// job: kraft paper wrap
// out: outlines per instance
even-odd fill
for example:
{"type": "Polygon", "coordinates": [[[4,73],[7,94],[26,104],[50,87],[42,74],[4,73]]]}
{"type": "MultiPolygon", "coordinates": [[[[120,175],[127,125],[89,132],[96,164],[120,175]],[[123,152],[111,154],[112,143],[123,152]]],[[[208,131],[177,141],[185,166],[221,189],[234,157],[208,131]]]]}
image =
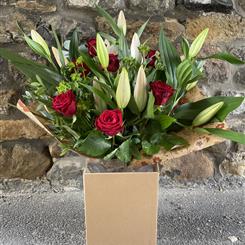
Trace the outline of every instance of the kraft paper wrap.
{"type": "MultiPolygon", "coordinates": [[[[137,167],[148,164],[159,164],[164,163],[164,161],[175,159],[188,154],[192,152],[198,151],[216,144],[221,143],[225,140],[224,139],[210,134],[202,134],[185,129],[176,134],[186,139],[189,143],[189,147],[178,148],[171,151],[167,151],[163,149],[158,153],[153,156],[148,156],[142,155],[142,158],[139,160],[133,160],[130,165],[137,167]]],[[[51,136],[55,137],[50,131],[47,126],[45,126],[44,122],[30,111],[26,105],[20,100],[19,100],[17,104],[17,108],[26,115],[39,126],[45,130],[51,136]]],[[[204,96],[200,90],[196,87],[190,91],[186,94],[185,98],[190,101],[193,102],[200,100],[204,98],[204,96]]],[[[226,129],[227,127],[226,123],[222,122],[214,123],[205,125],[205,127],[221,128],[226,129]]]]}

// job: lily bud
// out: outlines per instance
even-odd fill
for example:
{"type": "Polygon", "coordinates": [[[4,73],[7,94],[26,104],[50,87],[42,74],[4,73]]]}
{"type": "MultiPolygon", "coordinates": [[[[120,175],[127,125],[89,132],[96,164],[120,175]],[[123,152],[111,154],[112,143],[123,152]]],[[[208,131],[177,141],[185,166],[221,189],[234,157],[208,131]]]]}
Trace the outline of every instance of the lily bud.
{"type": "Polygon", "coordinates": [[[124,36],[126,35],[126,29],[127,29],[125,16],[123,11],[121,10],[119,13],[118,17],[117,24],[120,29],[122,29],[124,36]]]}
{"type": "Polygon", "coordinates": [[[106,69],[108,67],[109,63],[109,56],[107,48],[103,40],[100,35],[101,34],[97,34],[96,39],[96,45],[97,55],[100,62],[103,68],[106,69]]]}
{"type": "MultiPolygon", "coordinates": [[[[96,111],[97,109],[100,113],[103,112],[106,108],[106,104],[104,100],[99,96],[95,93],[93,95],[94,97],[95,105],[96,111]]],[[[96,89],[101,91],[101,87],[96,77],[94,77],[93,82],[93,87],[96,88],[96,89]]]]}
{"type": "Polygon", "coordinates": [[[50,57],[50,51],[47,44],[40,34],[34,30],[31,30],[31,36],[32,40],[36,42],[41,46],[42,46],[42,47],[47,55],[50,57]]]}
{"type": "Polygon", "coordinates": [[[119,78],[118,84],[116,92],[116,99],[118,107],[121,109],[125,108],[128,104],[130,100],[131,95],[131,91],[129,79],[127,70],[123,67],[120,75],[119,78]]]}
{"type": "MultiPolygon", "coordinates": [[[[62,64],[60,58],[59,52],[57,48],[53,47],[51,48],[52,50],[52,52],[56,61],[60,68],[61,66],[62,68],[62,64]]],[[[67,58],[64,58],[65,64],[65,66],[68,62],[67,58]]]]}
{"type": "Polygon", "coordinates": [[[147,101],[147,82],[145,72],[143,68],[143,66],[140,66],[137,76],[136,81],[134,92],[134,98],[138,108],[141,113],[144,109],[146,105],[147,101]]]}
{"type": "Polygon", "coordinates": [[[137,33],[134,33],[132,40],[130,49],[131,51],[131,56],[140,62],[141,62],[142,58],[141,54],[138,48],[139,48],[140,44],[140,42],[139,37],[137,33]]]}
{"type": "Polygon", "coordinates": [[[198,126],[202,125],[206,123],[213,117],[214,117],[217,112],[221,109],[224,104],[224,102],[218,102],[199,113],[193,121],[192,124],[194,126],[198,126]]]}

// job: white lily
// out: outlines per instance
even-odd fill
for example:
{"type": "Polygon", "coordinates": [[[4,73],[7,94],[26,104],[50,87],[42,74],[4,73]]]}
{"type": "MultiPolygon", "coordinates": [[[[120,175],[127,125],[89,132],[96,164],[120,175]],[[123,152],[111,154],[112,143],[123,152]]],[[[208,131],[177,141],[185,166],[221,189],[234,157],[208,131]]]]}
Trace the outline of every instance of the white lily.
{"type": "Polygon", "coordinates": [[[131,51],[131,56],[140,62],[141,62],[142,58],[141,54],[138,48],[139,48],[140,44],[140,42],[139,37],[137,33],[134,33],[132,40],[130,49],[131,51]]]}
{"type": "MultiPolygon", "coordinates": [[[[56,61],[60,68],[61,66],[62,68],[62,64],[60,58],[59,52],[57,48],[53,47],[51,48],[52,50],[52,52],[56,61]]],[[[65,66],[67,63],[68,65],[68,61],[67,58],[64,57],[65,66]]]]}
{"type": "Polygon", "coordinates": [[[31,30],[31,36],[32,40],[36,42],[41,46],[42,46],[42,47],[47,55],[50,57],[50,51],[47,44],[40,34],[34,30],[31,30]]]}
{"type": "Polygon", "coordinates": [[[119,78],[118,84],[116,92],[116,99],[118,106],[120,109],[124,109],[128,104],[130,100],[131,96],[131,91],[129,79],[127,69],[123,67],[120,75],[119,78]]]}
{"type": "Polygon", "coordinates": [[[147,101],[147,82],[145,72],[143,66],[141,65],[138,71],[134,92],[134,98],[138,108],[141,113],[144,109],[146,105],[147,101]]]}
{"type": "Polygon", "coordinates": [[[121,10],[119,13],[118,17],[117,24],[120,29],[122,29],[124,36],[126,35],[126,30],[127,28],[125,16],[123,11],[121,10]]]}

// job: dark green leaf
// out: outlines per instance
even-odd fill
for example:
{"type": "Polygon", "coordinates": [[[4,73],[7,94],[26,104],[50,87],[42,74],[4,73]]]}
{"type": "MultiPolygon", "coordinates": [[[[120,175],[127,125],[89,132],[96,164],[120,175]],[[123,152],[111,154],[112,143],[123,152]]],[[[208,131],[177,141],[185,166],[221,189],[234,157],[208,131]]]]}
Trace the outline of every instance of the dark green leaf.
{"type": "Polygon", "coordinates": [[[159,143],[162,146],[167,150],[172,150],[179,147],[187,146],[188,144],[188,142],[186,140],[179,136],[172,134],[163,134],[163,135],[159,143]]]}
{"type": "Polygon", "coordinates": [[[117,25],[115,21],[109,13],[107,12],[102,8],[98,6],[96,6],[96,9],[99,14],[107,20],[113,30],[116,35],[120,37],[122,31],[121,30],[117,25]]]}
{"type": "Polygon", "coordinates": [[[217,97],[212,97],[208,98],[195,102],[191,103],[187,103],[183,105],[182,105],[176,109],[174,116],[177,119],[184,120],[190,123],[191,125],[191,123],[196,116],[202,111],[212,105],[219,102],[224,102],[224,104],[220,110],[218,112],[215,117],[216,118],[220,121],[224,121],[227,115],[238,107],[240,106],[244,99],[244,97],[233,97],[219,96],[215,96],[217,97]]]}
{"type": "Polygon", "coordinates": [[[226,61],[232,64],[238,65],[242,65],[245,64],[245,62],[241,60],[237,57],[229,53],[223,52],[222,52],[206,57],[201,59],[210,59],[212,58],[221,60],[226,61]]]}
{"type": "Polygon", "coordinates": [[[135,115],[139,115],[140,113],[134,98],[134,96],[131,96],[131,98],[129,102],[128,106],[131,112],[135,114],[135,115]]]}
{"type": "Polygon", "coordinates": [[[162,29],[161,29],[160,33],[159,42],[159,47],[160,51],[161,59],[166,68],[168,80],[167,83],[175,88],[177,87],[176,70],[177,66],[179,65],[181,61],[179,56],[175,48],[170,41],[166,38],[162,29]]]}
{"type": "Polygon", "coordinates": [[[116,152],[116,155],[119,160],[125,163],[126,163],[130,162],[132,158],[131,145],[131,139],[129,139],[125,141],[121,144],[116,152]]]}
{"type": "Polygon", "coordinates": [[[205,130],[209,133],[213,134],[220,137],[231,140],[238,143],[245,144],[245,134],[237,132],[235,132],[230,130],[226,130],[218,128],[202,128],[205,130]]]}
{"type": "Polygon", "coordinates": [[[78,49],[79,45],[79,39],[77,30],[75,30],[72,35],[71,41],[69,47],[69,52],[70,60],[77,59],[79,55],[78,49]]]}
{"type": "Polygon", "coordinates": [[[149,18],[139,29],[137,32],[138,37],[140,38],[142,34],[143,33],[145,28],[147,25],[149,21],[149,18]]]}
{"type": "Polygon", "coordinates": [[[111,148],[111,144],[109,140],[107,140],[105,136],[101,133],[97,131],[92,131],[86,138],[82,140],[77,142],[75,146],[74,146],[76,150],[77,150],[81,153],[91,157],[100,157],[104,155],[111,148]]]}
{"type": "Polygon", "coordinates": [[[155,118],[156,120],[160,122],[162,129],[165,129],[172,125],[175,121],[176,123],[176,119],[170,116],[163,114],[159,114],[161,115],[157,115],[155,118]]]}
{"type": "Polygon", "coordinates": [[[153,144],[145,140],[142,143],[142,148],[145,153],[145,154],[149,155],[153,155],[159,152],[160,148],[160,146],[158,145],[153,144]]]}

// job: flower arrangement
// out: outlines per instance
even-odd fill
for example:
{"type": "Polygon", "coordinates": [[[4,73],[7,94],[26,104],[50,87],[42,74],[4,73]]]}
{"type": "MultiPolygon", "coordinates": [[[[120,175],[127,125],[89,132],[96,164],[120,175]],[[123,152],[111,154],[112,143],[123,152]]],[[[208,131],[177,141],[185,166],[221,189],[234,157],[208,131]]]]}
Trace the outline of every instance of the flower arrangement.
{"type": "Polygon", "coordinates": [[[29,78],[28,90],[24,96],[33,109],[33,114],[42,119],[54,136],[60,141],[63,148],[63,153],[72,150],[90,157],[109,159],[116,158],[128,164],[133,159],[138,159],[143,155],[153,155],[160,151],[161,147],[170,150],[188,145],[188,141],[176,134],[184,128],[192,131],[209,133],[245,144],[245,136],[241,133],[225,129],[207,127],[207,123],[218,121],[224,121],[227,115],[238,107],[243,101],[244,97],[229,97],[219,96],[207,98],[194,102],[186,100],[186,94],[196,86],[199,79],[203,77],[203,66],[206,59],[221,59],[237,65],[245,63],[229,53],[219,53],[205,57],[199,57],[199,53],[208,34],[208,29],[203,30],[191,44],[183,36],[180,49],[181,57],[173,45],[166,37],[162,29],[160,32],[158,49],[153,49],[148,46],[147,42],[141,43],[140,39],[148,21],[134,34],[130,43],[126,37],[127,28],[124,13],[120,11],[117,22],[102,8],[97,7],[97,12],[107,20],[113,31],[113,35],[102,33],[97,33],[96,37],[89,39],[85,43],[80,41],[79,33],[76,29],[69,40],[61,41],[54,30],[52,31],[57,47],[49,47],[47,43],[36,31],[32,30],[30,37],[25,34],[21,28],[25,40],[32,50],[47,61],[44,65],[22,57],[8,50],[0,49],[0,56],[9,60],[19,70],[29,78]]]}

